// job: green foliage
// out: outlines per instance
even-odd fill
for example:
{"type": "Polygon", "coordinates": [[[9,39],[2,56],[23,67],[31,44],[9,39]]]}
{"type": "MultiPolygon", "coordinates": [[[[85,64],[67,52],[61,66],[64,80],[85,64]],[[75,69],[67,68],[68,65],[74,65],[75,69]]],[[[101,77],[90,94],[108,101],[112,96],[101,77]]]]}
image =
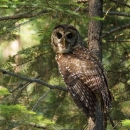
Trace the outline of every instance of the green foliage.
{"type": "Polygon", "coordinates": [[[122,120],[122,124],[123,128],[127,130],[130,129],[130,120],[128,119],[124,119],[126,120],[122,120]]]}
{"type": "Polygon", "coordinates": [[[2,88],[4,87],[0,88],[0,96],[2,96],[10,94],[7,88],[2,88]]]}
{"type": "Polygon", "coordinates": [[[20,105],[16,104],[18,105],[8,105],[10,106],[6,105],[0,105],[0,112],[1,116],[8,117],[9,118],[13,116],[14,116],[14,118],[20,117],[28,114],[31,115],[31,114],[35,114],[36,113],[32,111],[28,111],[25,107],[25,106],[20,105]]]}

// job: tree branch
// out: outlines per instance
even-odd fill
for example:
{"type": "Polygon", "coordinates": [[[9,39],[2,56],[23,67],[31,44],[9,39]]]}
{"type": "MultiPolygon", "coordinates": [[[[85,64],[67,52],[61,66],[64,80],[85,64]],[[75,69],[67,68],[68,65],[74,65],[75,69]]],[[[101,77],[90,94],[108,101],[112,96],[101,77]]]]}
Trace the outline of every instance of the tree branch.
{"type": "Polygon", "coordinates": [[[106,40],[106,42],[130,42],[130,40],[106,40]]]}
{"type": "Polygon", "coordinates": [[[103,12],[103,14],[115,15],[120,16],[130,17],[130,14],[128,13],[117,12],[113,12],[109,11],[110,12],[103,12]]]}
{"type": "Polygon", "coordinates": [[[120,0],[116,1],[118,0],[112,0],[112,2],[116,2],[115,3],[123,5],[130,8],[130,5],[124,3],[119,1],[120,0]]]}
{"type": "Polygon", "coordinates": [[[21,93],[23,89],[24,89],[31,83],[29,82],[27,83],[26,84],[26,85],[21,88],[20,89],[17,94],[13,102],[13,104],[16,104],[17,101],[19,96],[20,96],[21,93]]]}
{"type": "Polygon", "coordinates": [[[124,25],[111,30],[110,31],[106,33],[101,36],[103,38],[107,36],[112,34],[113,33],[117,32],[118,31],[122,31],[120,30],[127,29],[129,26],[130,28],[130,23],[125,25],[124,25]]]}
{"type": "Polygon", "coordinates": [[[43,10],[39,12],[34,14],[28,13],[29,12],[26,13],[13,15],[11,16],[0,17],[0,21],[9,20],[13,20],[25,18],[30,18],[40,15],[44,13],[48,13],[48,10],[43,10]]]}
{"type": "MultiPolygon", "coordinates": [[[[130,13],[119,12],[115,12],[107,11],[109,12],[106,11],[101,12],[104,14],[113,15],[121,16],[130,17],[130,13]]],[[[85,9],[79,9],[79,12],[83,11],[84,13],[88,13],[88,8],[83,8],[85,9]]]]}
{"type": "MultiPolygon", "coordinates": [[[[43,10],[39,12],[34,14],[30,13],[27,12],[27,13],[12,15],[13,16],[8,16],[0,17],[0,21],[9,20],[13,20],[25,18],[30,18],[35,17],[42,14],[50,12],[47,10],[43,10]]],[[[122,16],[130,17],[130,16],[129,12],[128,14],[120,12],[108,12],[107,14],[111,15],[115,15],[122,16]]],[[[85,13],[88,12],[88,9],[83,9],[83,10],[85,13]]],[[[106,12],[103,12],[103,14],[106,14],[106,12]]]]}
{"type": "Polygon", "coordinates": [[[34,110],[40,101],[50,92],[50,88],[45,94],[41,96],[35,104],[32,109],[33,112],[34,110]]]}
{"type": "Polygon", "coordinates": [[[7,71],[1,68],[0,67],[0,72],[4,73],[2,74],[7,74],[14,77],[27,81],[31,83],[35,82],[39,84],[43,85],[51,89],[56,89],[64,91],[66,91],[67,93],[68,89],[67,88],[56,85],[51,85],[39,79],[35,79],[34,77],[34,79],[23,76],[12,72],[7,71]]]}
{"type": "MultiPolygon", "coordinates": [[[[49,93],[51,89],[48,90],[48,91],[39,98],[35,104],[32,109],[33,112],[34,110],[40,101],[49,93]]],[[[39,126],[39,127],[37,126],[39,125],[34,124],[33,128],[34,127],[41,128],[43,128],[39,126]]],[[[23,124],[26,120],[25,118],[20,124],[23,124]]],[[[31,115],[29,114],[26,116],[29,117],[31,115]]],[[[30,125],[30,124],[29,123],[29,125],[30,125]]],[[[46,127],[45,126],[45,128],[46,128],[46,127]]]]}

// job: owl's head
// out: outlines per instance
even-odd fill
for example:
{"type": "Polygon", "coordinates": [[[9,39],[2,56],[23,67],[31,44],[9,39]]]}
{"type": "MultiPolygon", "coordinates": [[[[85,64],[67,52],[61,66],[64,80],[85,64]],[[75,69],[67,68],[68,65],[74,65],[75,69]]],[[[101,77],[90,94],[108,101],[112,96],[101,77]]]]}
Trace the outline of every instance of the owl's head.
{"type": "Polygon", "coordinates": [[[68,53],[73,51],[73,49],[80,45],[81,46],[83,46],[83,43],[78,31],[75,27],[71,25],[63,24],[64,25],[59,25],[55,27],[52,33],[51,38],[51,42],[53,49],[56,53],[68,53]]]}

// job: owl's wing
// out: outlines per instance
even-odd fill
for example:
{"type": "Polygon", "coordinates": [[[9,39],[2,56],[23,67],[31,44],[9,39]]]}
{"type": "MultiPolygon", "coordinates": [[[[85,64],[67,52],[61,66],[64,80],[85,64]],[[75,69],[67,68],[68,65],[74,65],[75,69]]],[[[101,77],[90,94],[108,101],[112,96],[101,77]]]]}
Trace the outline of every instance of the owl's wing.
{"type": "Polygon", "coordinates": [[[88,115],[94,118],[95,116],[95,109],[97,100],[95,96],[95,95],[90,88],[86,87],[86,86],[80,79],[76,79],[75,83],[72,85],[72,84],[67,86],[69,89],[70,94],[74,101],[77,106],[82,109],[84,113],[88,116],[88,115]]]}
{"type": "MultiPolygon", "coordinates": [[[[84,104],[92,101],[88,101],[91,100],[96,100],[97,97],[100,100],[102,109],[103,110],[105,111],[109,106],[110,105],[111,97],[110,93],[108,89],[107,82],[104,72],[103,68],[100,61],[98,59],[94,54],[86,51],[82,52],[81,51],[79,55],[77,55],[77,54],[71,57],[68,62],[69,62],[67,65],[69,64],[66,74],[68,70],[68,74],[66,77],[65,81],[67,85],[72,93],[72,97],[74,92],[77,96],[84,104]],[[96,97],[95,99],[94,95],[95,93],[96,97]],[[86,99],[86,102],[85,101],[86,99]]],[[[91,105],[90,104],[87,106],[92,106],[95,104],[91,105]]]]}
{"type": "Polygon", "coordinates": [[[86,85],[88,87],[94,92],[99,100],[100,100],[101,104],[102,110],[106,111],[106,109],[110,107],[111,97],[110,90],[109,92],[107,80],[105,74],[103,67],[100,61],[95,55],[96,54],[91,53],[87,54],[89,55],[88,58],[85,58],[84,56],[84,60],[80,61],[80,63],[79,63],[81,67],[81,69],[80,67],[82,73],[81,75],[77,75],[86,85]]]}

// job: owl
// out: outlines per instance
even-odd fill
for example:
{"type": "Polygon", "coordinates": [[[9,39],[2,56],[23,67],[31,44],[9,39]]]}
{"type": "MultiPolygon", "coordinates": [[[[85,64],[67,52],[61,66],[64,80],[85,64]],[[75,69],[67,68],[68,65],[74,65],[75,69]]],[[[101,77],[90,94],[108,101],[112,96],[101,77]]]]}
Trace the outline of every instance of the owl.
{"type": "Polygon", "coordinates": [[[111,95],[109,90],[108,87],[107,81],[102,64],[98,57],[91,51],[85,47],[82,41],[82,39],[78,31],[75,27],[71,25],[63,24],[64,25],[59,25],[55,27],[52,33],[51,38],[51,43],[52,47],[56,54],[56,62],[57,60],[59,70],[62,76],[71,96],[77,106],[88,116],[94,118],[95,116],[96,108],[96,104],[99,103],[101,107],[100,107],[103,112],[107,111],[110,105],[111,99],[111,95]]]}

